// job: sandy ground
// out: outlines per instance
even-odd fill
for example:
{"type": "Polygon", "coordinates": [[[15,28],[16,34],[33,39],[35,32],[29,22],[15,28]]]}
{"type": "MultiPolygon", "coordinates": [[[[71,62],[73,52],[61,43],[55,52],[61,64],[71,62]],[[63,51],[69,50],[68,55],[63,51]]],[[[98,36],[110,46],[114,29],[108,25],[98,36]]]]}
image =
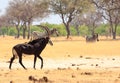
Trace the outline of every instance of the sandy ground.
{"type": "Polygon", "coordinates": [[[43,52],[42,52],[41,56],[43,57],[44,61],[44,66],[42,70],[40,68],[41,63],[39,59],[37,61],[36,66],[36,70],[33,69],[33,56],[23,56],[23,63],[27,68],[27,70],[24,70],[18,62],[18,59],[15,60],[12,66],[12,70],[8,70],[9,62],[10,58],[12,57],[12,53],[11,51],[13,46],[19,43],[23,43],[28,41],[30,40],[23,40],[22,38],[18,39],[14,39],[14,37],[6,37],[4,38],[0,37],[1,41],[0,42],[1,46],[0,51],[0,83],[47,83],[45,82],[52,83],[120,83],[120,44],[120,40],[112,40],[101,37],[99,42],[90,43],[86,43],[84,38],[78,37],[72,37],[72,39],[66,40],[65,37],[52,38],[54,45],[55,46],[50,46],[49,43],[43,52]]]}

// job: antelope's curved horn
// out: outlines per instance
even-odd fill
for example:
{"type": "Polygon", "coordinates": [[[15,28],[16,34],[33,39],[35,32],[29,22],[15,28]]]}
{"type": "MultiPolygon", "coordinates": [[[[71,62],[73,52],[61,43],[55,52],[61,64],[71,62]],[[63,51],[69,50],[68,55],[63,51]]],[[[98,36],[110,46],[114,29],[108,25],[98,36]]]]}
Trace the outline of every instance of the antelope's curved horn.
{"type": "Polygon", "coordinates": [[[40,25],[40,27],[44,28],[46,31],[48,35],[49,38],[50,36],[50,31],[48,27],[46,26],[40,25]]]}

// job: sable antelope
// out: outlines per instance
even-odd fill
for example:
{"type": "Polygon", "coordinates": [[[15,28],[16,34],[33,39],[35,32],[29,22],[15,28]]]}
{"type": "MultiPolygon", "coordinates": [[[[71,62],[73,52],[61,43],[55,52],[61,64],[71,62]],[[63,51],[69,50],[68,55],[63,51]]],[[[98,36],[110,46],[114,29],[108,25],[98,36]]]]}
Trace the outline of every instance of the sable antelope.
{"type": "Polygon", "coordinates": [[[12,49],[13,56],[10,60],[10,63],[9,68],[10,70],[14,59],[17,57],[19,58],[19,62],[24,69],[25,69],[27,68],[23,65],[22,60],[22,55],[23,53],[29,55],[34,55],[34,64],[33,68],[35,69],[36,60],[38,57],[41,61],[41,70],[43,66],[43,60],[41,56],[40,55],[43,50],[46,46],[48,42],[50,39],[50,33],[48,29],[48,27],[44,26],[42,26],[46,31],[48,34],[46,37],[36,39],[27,43],[28,44],[23,43],[25,44],[19,44],[15,45],[12,49]]]}

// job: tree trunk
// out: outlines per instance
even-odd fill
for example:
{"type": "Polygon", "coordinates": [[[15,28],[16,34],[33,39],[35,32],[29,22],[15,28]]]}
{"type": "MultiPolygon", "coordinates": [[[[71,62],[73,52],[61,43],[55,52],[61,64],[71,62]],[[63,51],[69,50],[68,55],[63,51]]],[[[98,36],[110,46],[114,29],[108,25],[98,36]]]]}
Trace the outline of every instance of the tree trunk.
{"type": "Polygon", "coordinates": [[[2,33],[3,37],[5,37],[5,33],[3,31],[2,33]]]}
{"type": "Polygon", "coordinates": [[[72,20],[71,16],[69,16],[69,19],[66,23],[64,17],[64,16],[65,15],[61,14],[62,20],[67,32],[67,39],[69,39],[70,35],[70,31],[69,24],[72,20]]]}
{"type": "Polygon", "coordinates": [[[27,38],[26,37],[26,32],[27,28],[26,23],[24,23],[23,30],[23,39],[27,38]]]}
{"type": "Polygon", "coordinates": [[[116,32],[113,32],[113,39],[116,39],[116,32]]]}
{"type": "Polygon", "coordinates": [[[31,33],[30,28],[30,22],[28,22],[28,32],[27,39],[31,38],[30,37],[30,31],[31,33]]]}
{"type": "Polygon", "coordinates": [[[109,31],[109,35],[111,38],[112,34],[112,30],[110,26],[109,31]]]}
{"type": "Polygon", "coordinates": [[[63,22],[66,29],[67,35],[67,39],[69,39],[70,35],[70,31],[69,24],[67,24],[64,22],[63,22]]]}
{"type": "Polygon", "coordinates": [[[23,28],[23,39],[27,38],[26,37],[26,30],[27,29],[23,28]]]}
{"type": "Polygon", "coordinates": [[[116,39],[116,35],[117,25],[116,25],[113,32],[113,39],[116,39]]]}
{"type": "Polygon", "coordinates": [[[92,35],[96,34],[95,33],[95,29],[96,28],[92,27],[92,35]]]}
{"type": "Polygon", "coordinates": [[[79,27],[80,26],[76,25],[75,28],[77,32],[77,35],[80,36],[79,27]]]}
{"type": "Polygon", "coordinates": [[[67,35],[67,39],[69,39],[70,35],[70,30],[69,25],[64,26],[66,27],[67,35]]]}
{"type": "Polygon", "coordinates": [[[9,35],[9,27],[7,25],[6,29],[7,27],[7,35],[9,35]]]}
{"type": "Polygon", "coordinates": [[[20,32],[19,25],[16,25],[17,34],[16,37],[17,38],[21,37],[20,36],[20,32]]]}
{"type": "Polygon", "coordinates": [[[18,32],[17,37],[18,39],[20,36],[20,29],[18,29],[17,32],[18,32]]]}
{"type": "Polygon", "coordinates": [[[27,39],[31,38],[30,37],[30,27],[28,27],[28,32],[27,39]]]}
{"type": "Polygon", "coordinates": [[[114,26],[112,22],[110,22],[111,31],[112,33],[113,39],[116,39],[116,29],[117,27],[114,28],[114,26]]]}

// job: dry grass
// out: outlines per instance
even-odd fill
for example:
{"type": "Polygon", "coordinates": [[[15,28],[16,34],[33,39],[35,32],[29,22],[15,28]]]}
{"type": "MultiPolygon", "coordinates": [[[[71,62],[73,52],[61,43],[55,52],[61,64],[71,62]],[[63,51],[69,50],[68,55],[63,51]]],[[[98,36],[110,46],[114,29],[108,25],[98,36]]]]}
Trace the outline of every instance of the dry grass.
{"type": "MultiPolygon", "coordinates": [[[[92,43],[86,43],[84,38],[78,37],[72,37],[71,39],[67,40],[66,41],[65,37],[52,38],[54,45],[54,46],[47,45],[47,46],[41,55],[46,60],[45,63],[45,64],[50,66],[55,65],[50,63],[49,64],[49,59],[56,62],[54,62],[57,66],[57,63],[61,61],[61,65],[66,65],[63,63],[66,61],[72,65],[64,68],[61,66],[58,68],[53,68],[55,69],[49,68],[43,68],[43,70],[41,70],[37,68],[37,70],[32,69],[32,66],[29,67],[28,70],[25,70],[21,67],[15,68],[17,67],[13,66],[13,69],[11,70],[8,69],[9,63],[6,63],[10,58],[12,56],[12,52],[11,51],[13,46],[19,43],[23,43],[28,41],[30,40],[23,40],[22,38],[18,39],[14,39],[14,37],[6,37],[4,38],[0,37],[1,41],[0,42],[1,46],[0,51],[0,64],[7,64],[0,67],[0,83],[10,83],[11,80],[11,83],[34,83],[33,81],[29,81],[28,78],[28,77],[32,75],[33,76],[38,80],[40,78],[44,77],[44,76],[48,77],[49,83],[120,83],[120,71],[119,73],[120,67],[120,60],[119,62],[120,54],[120,40],[116,40],[112,41],[108,39],[106,41],[105,38],[101,37],[101,41],[92,43]],[[73,63],[72,61],[75,57],[76,61],[75,63],[75,60],[73,65],[72,62],[73,63]],[[81,62],[80,64],[80,61],[88,61],[88,63],[86,62],[81,62]],[[112,68],[107,67],[110,65],[112,68]],[[117,64],[117,67],[113,65],[117,64]],[[95,62],[94,64],[92,61],[92,60],[95,62]],[[103,65],[103,62],[105,66],[101,66],[103,65]],[[70,59],[71,61],[71,62],[69,61],[70,59]],[[84,67],[82,66],[83,64],[84,66],[84,67]]],[[[29,60],[33,61],[33,56],[29,56],[31,57],[25,57],[24,60],[29,60]]],[[[14,64],[15,66],[18,62],[16,60],[14,64]]],[[[37,80],[35,83],[39,83],[37,80]]]]}
{"type": "MultiPolygon", "coordinates": [[[[45,49],[42,54],[44,58],[45,57],[50,57],[54,58],[59,57],[57,58],[62,57],[69,55],[74,56],[87,56],[85,55],[90,56],[115,56],[120,54],[120,47],[119,43],[120,45],[120,40],[114,41],[116,40],[112,41],[103,41],[91,43],[86,43],[84,39],[85,38],[77,37],[72,37],[72,39],[68,40],[65,39],[65,37],[62,37],[58,38],[52,38],[54,45],[53,47],[48,44],[46,48],[45,49]]],[[[0,43],[2,48],[0,48],[0,50],[2,53],[0,54],[4,56],[0,56],[1,58],[7,56],[7,57],[11,57],[12,54],[11,53],[12,47],[17,44],[27,42],[30,40],[23,40],[22,38],[20,39],[14,39],[14,37],[6,37],[4,38],[0,37],[1,39],[0,43]]]]}

